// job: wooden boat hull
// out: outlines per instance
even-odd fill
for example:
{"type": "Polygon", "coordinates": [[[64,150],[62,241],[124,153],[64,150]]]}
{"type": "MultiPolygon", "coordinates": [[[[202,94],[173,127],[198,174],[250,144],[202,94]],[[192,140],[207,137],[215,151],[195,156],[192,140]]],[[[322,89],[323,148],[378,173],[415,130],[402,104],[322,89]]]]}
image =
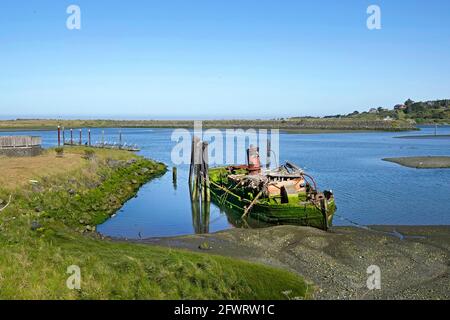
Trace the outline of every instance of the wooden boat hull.
{"type": "MultiPolygon", "coordinates": [[[[321,229],[326,230],[332,225],[333,216],[336,208],[333,197],[327,203],[327,209],[325,213],[317,206],[310,202],[306,202],[297,204],[278,204],[256,203],[251,210],[249,214],[251,218],[268,223],[275,224],[293,224],[305,226],[309,226],[321,229]]],[[[213,202],[220,206],[224,206],[228,208],[243,214],[246,208],[251,201],[229,190],[224,186],[219,184],[211,180],[210,190],[211,188],[211,198],[213,202]]]]}

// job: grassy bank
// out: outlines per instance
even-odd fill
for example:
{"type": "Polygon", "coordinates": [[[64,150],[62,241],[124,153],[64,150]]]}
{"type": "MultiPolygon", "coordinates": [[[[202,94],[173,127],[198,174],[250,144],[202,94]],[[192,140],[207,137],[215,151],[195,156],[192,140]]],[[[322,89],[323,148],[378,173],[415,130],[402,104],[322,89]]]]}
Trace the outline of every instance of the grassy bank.
{"type": "MultiPolygon", "coordinates": [[[[291,119],[267,120],[208,120],[202,122],[203,128],[238,128],[245,129],[249,128],[260,129],[277,129],[290,131],[310,133],[315,132],[364,131],[398,131],[415,130],[414,126],[408,121],[397,120],[391,121],[359,119],[333,119],[311,118],[289,118],[291,119]]],[[[17,120],[6,120],[0,121],[0,131],[17,130],[53,130],[59,125],[68,128],[116,128],[120,127],[127,128],[193,128],[194,121],[182,120],[65,120],[37,119],[31,120],[19,119],[17,120]]]]}
{"type": "Polygon", "coordinates": [[[96,150],[94,157],[82,148],[66,148],[64,158],[56,158],[52,150],[39,157],[26,159],[2,158],[0,162],[5,175],[0,176],[0,209],[6,204],[12,193],[11,204],[0,213],[0,299],[264,299],[268,298],[281,299],[288,297],[283,292],[290,291],[289,297],[307,297],[307,286],[301,278],[288,272],[228,258],[136,244],[112,242],[101,238],[95,231],[95,225],[104,221],[134,195],[142,184],[164,173],[166,169],[163,164],[144,159],[123,151],[96,150]],[[71,290],[66,287],[67,267],[77,265],[81,270],[81,290],[71,290]],[[15,177],[14,170],[21,171],[16,183],[10,180],[15,177]]]}
{"type": "Polygon", "coordinates": [[[410,157],[390,158],[382,159],[385,161],[391,162],[407,167],[421,169],[437,169],[450,168],[450,157],[442,156],[431,156],[427,157],[410,157]]]}

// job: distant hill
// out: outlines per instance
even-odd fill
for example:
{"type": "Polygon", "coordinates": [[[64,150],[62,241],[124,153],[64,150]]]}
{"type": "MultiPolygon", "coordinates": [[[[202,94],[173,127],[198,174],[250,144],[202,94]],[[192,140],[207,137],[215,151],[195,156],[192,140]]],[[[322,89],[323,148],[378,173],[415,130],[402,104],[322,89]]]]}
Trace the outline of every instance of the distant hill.
{"type": "Polygon", "coordinates": [[[401,104],[396,105],[391,109],[381,107],[377,108],[373,108],[367,111],[363,112],[356,111],[346,115],[340,115],[328,116],[324,118],[336,118],[368,120],[408,120],[415,123],[420,124],[445,123],[450,123],[450,99],[437,100],[421,102],[416,102],[410,99],[401,104]]]}

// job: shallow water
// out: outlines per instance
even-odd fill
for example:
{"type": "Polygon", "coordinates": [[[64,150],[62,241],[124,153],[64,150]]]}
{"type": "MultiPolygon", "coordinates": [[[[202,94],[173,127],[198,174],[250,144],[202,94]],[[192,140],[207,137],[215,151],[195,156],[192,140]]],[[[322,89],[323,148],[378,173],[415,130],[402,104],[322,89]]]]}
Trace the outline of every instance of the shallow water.
{"type": "MultiPolygon", "coordinates": [[[[298,164],[315,177],[320,189],[332,189],[335,194],[338,207],[333,225],[351,225],[350,221],[363,225],[450,225],[450,208],[448,204],[450,197],[450,169],[417,170],[382,161],[382,158],[407,156],[450,155],[450,139],[394,139],[393,137],[404,135],[434,134],[434,128],[422,128],[422,132],[394,133],[378,132],[374,133],[302,134],[280,133],[280,161],[288,160],[298,164]]],[[[98,231],[106,235],[129,238],[170,236],[218,231],[233,227],[226,214],[212,203],[209,217],[198,217],[196,209],[193,216],[187,183],[188,175],[188,166],[179,166],[177,186],[173,185],[171,172],[143,186],[136,197],[127,202],[117,215],[98,227],[98,231]]],[[[175,143],[171,141],[172,129],[122,129],[124,140],[130,143],[136,143],[142,148],[141,155],[161,161],[172,167],[170,154],[175,143]]],[[[0,135],[19,134],[41,135],[45,146],[54,146],[57,141],[56,133],[48,131],[38,132],[1,132],[0,135]]],[[[106,140],[118,140],[118,129],[105,129],[106,140]]],[[[100,140],[101,129],[93,129],[91,141],[100,140]]],[[[450,127],[439,128],[439,134],[450,134],[450,127]]]]}

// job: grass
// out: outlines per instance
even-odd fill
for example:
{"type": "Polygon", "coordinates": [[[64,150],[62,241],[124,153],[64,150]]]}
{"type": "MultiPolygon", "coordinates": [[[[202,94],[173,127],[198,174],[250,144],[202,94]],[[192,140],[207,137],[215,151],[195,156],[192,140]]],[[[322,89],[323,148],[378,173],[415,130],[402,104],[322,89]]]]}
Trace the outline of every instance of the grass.
{"type": "Polygon", "coordinates": [[[58,158],[52,149],[41,157],[27,158],[29,166],[22,164],[20,159],[1,159],[2,170],[6,167],[7,177],[14,177],[8,170],[14,170],[19,160],[24,172],[20,185],[4,184],[8,179],[3,177],[0,193],[0,199],[6,199],[13,194],[11,205],[0,213],[0,299],[286,299],[286,292],[290,292],[289,297],[307,298],[311,294],[307,284],[297,275],[281,270],[228,258],[146,245],[109,241],[94,232],[95,225],[104,221],[119,208],[126,200],[135,195],[139,187],[147,181],[164,173],[166,169],[163,164],[144,159],[124,151],[96,150],[93,158],[84,159],[85,147],[65,148],[64,158],[58,158]],[[66,272],[70,265],[78,265],[81,270],[81,290],[69,290],[65,282],[69,276],[66,272]],[[32,184],[26,182],[31,178],[39,181],[32,184]]]}

